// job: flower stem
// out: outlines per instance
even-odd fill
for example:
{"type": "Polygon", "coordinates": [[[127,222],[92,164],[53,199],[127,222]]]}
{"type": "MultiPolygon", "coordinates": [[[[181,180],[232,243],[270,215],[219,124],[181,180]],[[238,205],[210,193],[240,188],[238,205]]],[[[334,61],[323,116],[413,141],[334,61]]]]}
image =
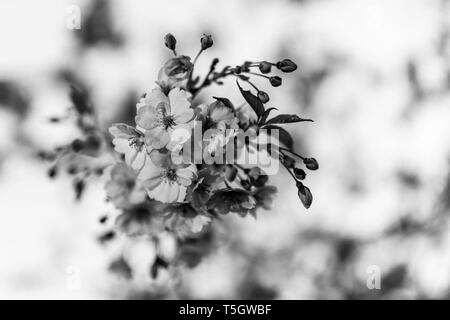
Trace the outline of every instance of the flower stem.
{"type": "Polygon", "coordinates": [[[306,158],[286,148],[280,147],[280,150],[289,152],[291,154],[296,156],[302,160],[303,160],[306,158]]]}
{"type": "Polygon", "coordinates": [[[265,75],[253,72],[245,72],[245,73],[261,77],[268,79],[269,79],[271,78],[265,75]]]}
{"type": "Polygon", "coordinates": [[[292,177],[296,182],[298,181],[296,177],[295,176],[286,165],[282,162],[281,162],[282,164],[292,177]]]}
{"type": "Polygon", "coordinates": [[[246,80],[247,83],[250,84],[257,92],[261,91],[249,80],[246,80]]]}
{"type": "Polygon", "coordinates": [[[202,49],[201,48],[195,57],[193,61],[193,64],[194,66],[197,61],[199,57],[204,50],[202,49]]]}
{"type": "Polygon", "coordinates": [[[189,73],[188,80],[188,88],[191,88],[192,84],[192,78],[195,66],[196,63],[199,57],[203,51],[201,48],[195,57],[193,61],[193,64],[191,69],[189,73]]]}

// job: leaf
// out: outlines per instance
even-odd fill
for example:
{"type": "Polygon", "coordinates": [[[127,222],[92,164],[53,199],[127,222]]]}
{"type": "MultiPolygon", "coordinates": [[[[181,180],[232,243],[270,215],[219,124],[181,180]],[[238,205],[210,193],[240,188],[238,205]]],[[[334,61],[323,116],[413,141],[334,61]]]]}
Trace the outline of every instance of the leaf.
{"type": "Polygon", "coordinates": [[[263,115],[262,115],[260,120],[259,123],[261,125],[263,125],[268,117],[271,111],[274,110],[278,110],[277,108],[273,107],[270,108],[264,111],[263,115]]]}
{"type": "Polygon", "coordinates": [[[262,102],[254,95],[248,90],[243,90],[238,81],[236,81],[240,91],[246,101],[252,108],[255,112],[259,118],[263,115],[265,110],[262,102]]]}
{"type": "Polygon", "coordinates": [[[267,124],[279,124],[290,123],[303,122],[308,121],[313,122],[313,120],[309,119],[304,119],[299,117],[299,116],[292,114],[283,114],[276,116],[268,121],[267,120],[267,124]]]}
{"type": "Polygon", "coordinates": [[[284,129],[278,126],[274,125],[267,125],[269,126],[265,126],[264,129],[268,129],[272,130],[274,129],[278,130],[279,137],[279,141],[285,145],[288,149],[292,149],[293,145],[293,140],[290,134],[284,129]]]}
{"type": "Polygon", "coordinates": [[[235,110],[234,106],[230,100],[228,98],[218,97],[213,96],[213,98],[221,102],[227,107],[233,110],[233,111],[235,110]]]}

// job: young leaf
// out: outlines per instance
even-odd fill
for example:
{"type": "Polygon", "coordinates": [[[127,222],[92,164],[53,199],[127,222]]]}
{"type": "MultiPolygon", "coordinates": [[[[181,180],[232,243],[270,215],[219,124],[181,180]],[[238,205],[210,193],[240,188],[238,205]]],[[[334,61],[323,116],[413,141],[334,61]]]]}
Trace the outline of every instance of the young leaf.
{"type": "Polygon", "coordinates": [[[262,114],[261,118],[259,122],[259,125],[263,125],[268,117],[269,115],[272,110],[278,110],[277,108],[273,107],[270,108],[264,111],[263,116],[262,114]]]}
{"type": "Polygon", "coordinates": [[[219,97],[215,97],[215,95],[213,98],[221,102],[227,107],[234,111],[235,110],[234,106],[228,98],[219,97]]]}
{"type": "Polygon", "coordinates": [[[252,108],[260,119],[261,115],[262,116],[265,110],[262,102],[254,95],[248,90],[243,90],[238,81],[236,81],[240,91],[246,101],[252,108]]]}
{"type": "Polygon", "coordinates": [[[115,133],[119,134],[122,133],[129,136],[134,137],[134,136],[138,137],[142,135],[142,133],[135,129],[135,128],[123,123],[114,123],[116,124],[112,124],[109,130],[111,134],[115,133]]]}
{"type": "Polygon", "coordinates": [[[290,123],[303,122],[308,121],[313,122],[313,120],[309,119],[305,119],[298,117],[300,116],[289,114],[282,114],[277,116],[267,121],[267,124],[279,124],[290,123]]]}
{"type": "Polygon", "coordinates": [[[284,129],[278,126],[274,125],[267,125],[269,126],[265,126],[264,129],[270,129],[270,131],[274,130],[274,129],[278,130],[279,138],[280,142],[284,144],[288,149],[292,149],[293,145],[293,140],[290,134],[284,129]]]}

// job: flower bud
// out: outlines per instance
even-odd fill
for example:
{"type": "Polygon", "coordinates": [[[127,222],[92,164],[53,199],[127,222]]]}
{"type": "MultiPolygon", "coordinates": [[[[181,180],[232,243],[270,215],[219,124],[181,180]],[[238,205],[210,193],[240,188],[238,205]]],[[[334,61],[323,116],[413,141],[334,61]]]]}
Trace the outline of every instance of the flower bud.
{"type": "Polygon", "coordinates": [[[274,77],[270,77],[269,80],[271,84],[273,87],[277,87],[281,85],[282,83],[282,79],[278,76],[272,76],[274,77]]]}
{"type": "Polygon", "coordinates": [[[266,61],[264,61],[259,64],[259,69],[261,73],[266,74],[270,72],[271,70],[271,68],[272,64],[266,61]]]}
{"type": "Polygon", "coordinates": [[[213,45],[213,40],[211,36],[212,35],[208,35],[204,34],[201,39],[201,46],[202,50],[205,50],[209,48],[213,45]]]}
{"type": "Polygon", "coordinates": [[[78,171],[78,169],[76,165],[70,165],[67,169],[67,173],[70,175],[75,175],[78,171]]]}
{"type": "Polygon", "coordinates": [[[304,161],[305,166],[310,170],[317,170],[319,167],[319,165],[316,159],[314,158],[305,158],[304,161]]]}
{"type": "Polygon", "coordinates": [[[172,34],[168,33],[164,38],[165,44],[166,47],[171,50],[175,50],[176,48],[176,39],[172,34]]]}
{"type": "Polygon", "coordinates": [[[311,192],[309,188],[305,186],[300,182],[297,182],[298,194],[299,197],[305,208],[307,209],[310,207],[313,200],[313,197],[311,192]]]}
{"type": "Polygon", "coordinates": [[[85,186],[85,181],[81,179],[77,179],[73,180],[73,186],[75,193],[76,200],[80,200],[86,185],[85,186]]]}
{"type": "Polygon", "coordinates": [[[259,91],[257,95],[258,99],[263,103],[267,103],[270,99],[268,94],[267,93],[263,91],[259,91]]]}
{"type": "Polygon", "coordinates": [[[76,139],[72,141],[71,146],[71,147],[74,152],[78,152],[84,147],[84,143],[83,141],[79,139],[76,139]]]}
{"type": "Polygon", "coordinates": [[[297,65],[292,61],[289,59],[284,59],[281,61],[277,62],[276,67],[282,71],[287,73],[295,71],[297,69],[297,65]]]}
{"type": "Polygon", "coordinates": [[[82,150],[83,154],[85,154],[89,156],[96,156],[102,147],[103,145],[103,141],[101,137],[96,134],[92,134],[87,136],[84,142],[82,150]]]}
{"type": "Polygon", "coordinates": [[[294,168],[294,174],[296,178],[300,180],[304,180],[306,176],[306,174],[304,170],[299,168],[294,168]]]}
{"type": "Polygon", "coordinates": [[[169,60],[165,63],[163,69],[166,75],[171,79],[176,81],[180,81],[186,79],[191,71],[193,67],[193,65],[190,60],[190,57],[180,55],[169,60]]]}
{"type": "Polygon", "coordinates": [[[245,61],[243,65],[242,66],[242,71],[244,72],[248,72],[250,71],[250,67],[252,63],[251,61],[245,61]]]}
{"type": "Polygon", "coordinates": [[[85,145],[87,149],[92,150],[97,150],[101,147],[102,143],[101,137],[97,135],[89,135],[86,139],[85,145]]]}
{"type": "Polygon", "coordinates": [[[55,165],[51,167],[47,170],[47,175],[50,177],[48,178],[52,178],[56,177],[56,176],[58,172],[58,167],[55,165]]]}

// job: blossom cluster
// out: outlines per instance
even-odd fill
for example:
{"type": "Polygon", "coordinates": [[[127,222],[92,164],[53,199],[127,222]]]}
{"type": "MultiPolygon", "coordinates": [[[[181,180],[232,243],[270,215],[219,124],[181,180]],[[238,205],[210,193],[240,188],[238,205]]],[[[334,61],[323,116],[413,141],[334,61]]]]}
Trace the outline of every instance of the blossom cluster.
{"type": "Polygon", "coordinates": [[[107,199],[121,212],[115,224],[126,234],[146,234],[152,236],[161,232],[171,232],[180,239],[204,233],[213,220],[224,214],[235,213],[243,217],[249,215],[255,216],[259,208],[269,209],[277,191],[276,187],[269,184],[269,176],[277,173],[279,167],[283,167],[289,172],[298,190],[299,199],[307,209],[313,201],[311,191],[303,182],[306,177],[305,169],[318,170],[318,162],[313,158],[303,156],[293,151],[294,139],[281,125],[312,121],[292,114],[272,115],[278,108],[266,107],[270,100],[269,95],[257,87],[252,81],[252,77],[264,77],[272,87],[280,87],[283,78],[273,73],[278,72],[286,73],[296,71],[297,65],[288,58],[277,62],[261,61],[257,62],[247,61],[239,65],[217,68],[219,62],[217,58],[212,61],[208,73],[202,77],[193,72],[201,53],[213,45],[213,38],[209,35],[201,36],[199,53],[193,58],[177,53],[177,41],[173,35],[167,34],[164,39],[166,47],[172,51],[174,56],[164,63],[159,72],[155,87],[147,92],[137,101],[133,125],[122,123],[112,124],[108,131],[110,135],[105,135],[98,127],[93,107],[81,90],[73,89],[71,97],[78,116],[78,124],[84,136],[59,149],[49,173],[53,177],[63,157],[76,160],[69,161],[78,175],[74,185],[79,197],[84,186],[84,180],[79,178],[96,172],[107,177],[105,188],[107,199]],[[197,103],[199,92],[213,84],[222,85],[225,78],[233,78],[242,97],[237,108],[229,98],[214,96],[206,103],[197,103]],[[110,144],[116,155],[114,163],[97,162],[93,165],[81,166],[80,156],[101,158],[110,144]]]}

